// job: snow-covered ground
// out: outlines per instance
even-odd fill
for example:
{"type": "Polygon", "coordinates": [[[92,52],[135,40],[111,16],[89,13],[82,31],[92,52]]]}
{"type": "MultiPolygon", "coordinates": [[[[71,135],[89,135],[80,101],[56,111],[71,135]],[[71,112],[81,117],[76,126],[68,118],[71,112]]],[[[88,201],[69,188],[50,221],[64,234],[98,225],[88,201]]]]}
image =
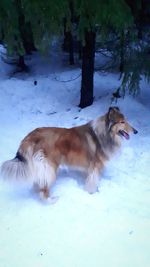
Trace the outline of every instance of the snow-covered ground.
{"type": "MultiPolygon", "coordinates": [[[[137,136],[131,136],[130,141],[124,141],[121,151],[117,153],[107,165],[103,172],[99,186],[99,193],[90,196],[83,188],[83,182],[79,173],[74,171],[68,172],[60,170],[56,184],[53,187],[53,195],[59,196],[59,200],[53,205],[43,204],[34,197],[29,187],[24,184],[9,184],[0,179],[0,267],[106,267],[150,267],[150,261],[150,94],[149,85],[142,81],[142,94],[134,99],[128,95],[124,100],[119,100],[118,105],[128,118],[130,122],[139,132],[137,136]]],[[[44,59],[37,55],[33,57],[29,56],[27,61],[32,71],[28,74],[18,74],[14,78],[11,74],[13,68],[0,61],[0,163],[14,157],[20,142],[25,135],[33,129],[40,126],[62,126],[69,127],[85,123],[94,118],[105,113],[111,104],[111,94],[119,83],[117,74],[104,75],[95,73],[95,100],[93,105],[82,110],[78,107],[80,87],[80,69],[76,67],[69,68],[62,58],[60,51],[51,55],[50,59],[44,59]],[[71,79],[75,79],[71,82],[63,82],[71,79]],[[33,85],[36,79],[38,85],[33,85]]]]}

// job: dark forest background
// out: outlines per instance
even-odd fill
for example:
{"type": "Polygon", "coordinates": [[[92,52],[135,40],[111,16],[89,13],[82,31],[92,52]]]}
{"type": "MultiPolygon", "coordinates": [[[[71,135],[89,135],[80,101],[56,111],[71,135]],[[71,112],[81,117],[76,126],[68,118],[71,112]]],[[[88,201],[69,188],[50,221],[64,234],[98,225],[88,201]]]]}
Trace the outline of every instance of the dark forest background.
{"type": "Polygon", "coordinates": [[[7,48],[7,55],[17,59],[15,62],[20,71],[29,71],[25,61],[26,55],[31,54],[35,51],[39,51],[46,56],[49,51],[51,42],[54,37],[61,37],[62,42],[61,46],[63,51],[68,53],[68,65],[75,65],[77,56],[81,63],[81,93],[79,106],[83,108],[92,104],[94,96],[94,87],[93,83],[94,71],[98,69],[109,72],[115,69],[120,72],[121,86],[115,89],[113,96],[116,99],[128,93],[135,95],[140,92],[140,82],[143,76],[149,83],[150,77],[150,0],[41,0],[0,0],[0,42],[7,48]],[[109,58],[108,64],[101,64],[101,66],[95,68],[95,53],[100,53],[109,58]]]}

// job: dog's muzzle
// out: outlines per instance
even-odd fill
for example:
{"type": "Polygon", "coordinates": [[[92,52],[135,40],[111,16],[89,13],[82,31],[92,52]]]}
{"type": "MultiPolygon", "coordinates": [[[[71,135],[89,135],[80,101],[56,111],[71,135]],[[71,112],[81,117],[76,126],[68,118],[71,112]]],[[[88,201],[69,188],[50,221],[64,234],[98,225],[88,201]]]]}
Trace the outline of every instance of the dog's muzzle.
{"type": "Polygon", "coordinates": [[[125,131],[123,130],[119,130],[119,135],[124,137],[124,138],[128,140],[130,138],[129,134],[125,131]]]}

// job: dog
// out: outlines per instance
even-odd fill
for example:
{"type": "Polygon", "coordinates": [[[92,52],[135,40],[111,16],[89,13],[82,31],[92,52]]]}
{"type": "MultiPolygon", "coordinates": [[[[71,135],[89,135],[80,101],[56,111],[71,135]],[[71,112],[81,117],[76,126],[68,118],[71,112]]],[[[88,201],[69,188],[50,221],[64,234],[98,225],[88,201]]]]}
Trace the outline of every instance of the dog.
{"type": "Polygon", "coordinates": [[[129,134],[132,133],[137,134],[138,131],[130,125],[118,107],[110,107],[107,113],[102,116],[83,125],[70,128],[46,127],[38,128],[29,133],[22,141],[14,159],[4,162],[1,167],[1,172],[4,177],[19,180],[26,180],[32,183],[34,187],[39,192],[41,199],[51,199],[50,194],[50,188],[56,179],[58,167],[65,165],[85,171],[87,175],[85,183],[85,189],[90,193],[95,193],[98,189],[98,185],[100,174],[106,162],[116,150],[120,147],[123,137],[129,140],[129,134]]]}

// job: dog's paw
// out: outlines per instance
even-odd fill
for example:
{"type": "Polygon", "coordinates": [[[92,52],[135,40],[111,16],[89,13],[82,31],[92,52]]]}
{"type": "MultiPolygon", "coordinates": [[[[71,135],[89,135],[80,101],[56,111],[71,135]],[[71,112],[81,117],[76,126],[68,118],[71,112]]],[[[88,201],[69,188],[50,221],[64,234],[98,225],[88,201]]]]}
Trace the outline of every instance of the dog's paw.
{"type": "Polygon", "coordinates": [[[54,204],[58,201],[59,197],[58,196],[54,196],[50,197],[49,195],[49,197],[45,197],[45,194],[42,192],[40,192],[39,196],[41,201],[43,202],[41,203],[48,204],[54,204]]]}
{"type": "Polygon", "coordinates": [[[93,194],[99,192],[99,190],[98,186],[94,185],[95,186],[87,184],[85,185],[85,189],[89,194],[93,194]]]}
{"type": "Polygon", "coordinates": [[[47,201],[48,204],[54,204],[58,201],[59,197],[57,196],[53,196],[55,197],[48,197],[46,201],[47,201]]]}

